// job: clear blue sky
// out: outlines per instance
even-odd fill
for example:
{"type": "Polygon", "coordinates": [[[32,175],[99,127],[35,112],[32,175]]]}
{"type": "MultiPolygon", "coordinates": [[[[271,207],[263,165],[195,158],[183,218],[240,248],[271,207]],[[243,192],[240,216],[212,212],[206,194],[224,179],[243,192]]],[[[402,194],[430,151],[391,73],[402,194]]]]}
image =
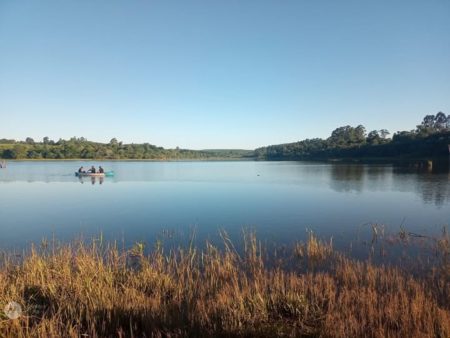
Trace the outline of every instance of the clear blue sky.
{"type": "Polygon", "coordinates": [[[113,136],[125,142],[148,142],[166,147],[209,148],[251,148],[315,137],[327,137],[337,126],[364,124],[368,130],[386,128],[391,131],[413,129],[424,115],[441,111],[450,115],[450,0],[368,1],[265,1],[261,0],[155,1],[32,1],[0,0],[0,137],[22,139],[28,136],[38,139],[47,136],[53,139],[81,136],[97,141],[109,141],[113,136]]]}

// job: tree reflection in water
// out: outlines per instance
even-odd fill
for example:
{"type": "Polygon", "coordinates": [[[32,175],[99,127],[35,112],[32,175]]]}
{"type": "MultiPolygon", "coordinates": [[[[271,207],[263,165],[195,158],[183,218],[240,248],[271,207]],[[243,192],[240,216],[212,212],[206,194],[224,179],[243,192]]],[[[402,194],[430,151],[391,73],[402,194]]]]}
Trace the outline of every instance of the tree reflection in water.
{"type": "Polygon", "coordinates": [[[359,193],[364,190],[373,191],[382,191],[391,190],[403,192],[414,192],[419,195],[424,202],[428,204],[432,203],[437,206],[441,206],[450,201],[450,172],[448,162],[441,163],[434,162],[432,167],[417,165],[382,165],[342,164],[331,164],[329,185],[332,190],[339,192],[354,192],[359,193]]]}

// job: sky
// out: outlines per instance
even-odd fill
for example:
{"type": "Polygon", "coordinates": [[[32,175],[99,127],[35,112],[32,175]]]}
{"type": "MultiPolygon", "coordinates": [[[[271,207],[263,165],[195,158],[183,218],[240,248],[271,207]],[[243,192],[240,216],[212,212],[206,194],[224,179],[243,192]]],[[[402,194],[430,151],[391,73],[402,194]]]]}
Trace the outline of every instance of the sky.
{"type": "Polygon", "coordinates": [[[114,137],[123,142],[148,142],[159,146],[197,149],[216,148],[252,149],[260,146],[297,141],[305,138],[328,137],[335,127],[362,124],[368,129],[411,130],[428,114],[450,113],[450,0],[371,1],[231,0],[224,1],[208,0],[115,1],[111,0],[35,1],[0,0],[0,138],[26,139],[85,137],[94,141],[107,142],[114,137]]]}

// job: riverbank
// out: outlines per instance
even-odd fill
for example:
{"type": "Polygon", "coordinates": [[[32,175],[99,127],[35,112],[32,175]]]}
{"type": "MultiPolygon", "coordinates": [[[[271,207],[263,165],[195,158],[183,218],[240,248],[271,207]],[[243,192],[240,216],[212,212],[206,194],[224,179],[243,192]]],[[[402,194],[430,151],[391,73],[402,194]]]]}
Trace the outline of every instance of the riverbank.
{"type": "Polygon", "coordinates": [[[44,337],[115,336],[204,336],[318,336],[349,337],[369,335],[376,337],[397,336],[446,337],[450,336],[450,285],[449,236],[445,233],[434,241],[437,259],[433,264],[424,262],[408,269],[385,265],[376,265],[369,260],[356,261],[334,250],[331,241],[320,241],[311,233],[307,242],[269,254],[262,247],[253,234],[245,234],[243,253],[238,253],[228,238],[223,234],[223,249],[208,244],[203,252],[193,247],[181,248],[165,253],[159,243],[147,256],[141,243],[128,250],[120,250],[114,243],[107,245],[96,239],[89,244],[79,243],[52,245],[46,242],[23,257],[5,255],[0,264],[0,303],[3,308],[10,300],[19,303],[23,310],[22,316],[16,320],[8,319],[2,312],[0,324],[0,336],[44,337]]]}
{"type": "Polygon", "coordinates": [[[216,158],[194,159],[166,159],[162,158],[156,159],[108,159],[104,158],[94,159],[85,159],[81,158],[65,159],[25,159],[9,159],[7,160],[3,159],[6,163],[11,162],[67,162],[84,162],[88,163],[93,162],[227,162],[254,161],[254,158],[216,158]]]}

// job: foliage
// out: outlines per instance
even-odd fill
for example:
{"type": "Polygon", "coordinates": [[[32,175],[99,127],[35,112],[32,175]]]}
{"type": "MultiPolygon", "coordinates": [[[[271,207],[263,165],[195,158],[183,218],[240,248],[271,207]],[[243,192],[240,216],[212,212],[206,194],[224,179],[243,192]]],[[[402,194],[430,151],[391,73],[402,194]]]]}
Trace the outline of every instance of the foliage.
{"type": "Polygon", "coordinates": [[[427,115],[414,131],[402,131],[394,134],[391,140],[386,137],[391,133],[385,129],[370,131],[367,135],[364,126],[360,125],[356,127],[348,126],[339,127],[333,131],[330,137],[325,140],[321,139],[309,139],[297,142],[259,148],[254,151],[257,159],[278,160],[332,159],[337,158],[373,158],[396,157],[441,157],[448,156],[448,146],[450,142],[450,117],[441,112],[436,115],[427,115]]]}
{"type": "Polygon", "coordinates": [[[425,116],[421,125],[417,126],[417,132],[419,133],[423,133],[428,134],[441,131],[448,130],[450,129],[450,115],[446,116],[444,113],[440,112],[438,114],[434,115],[429,115],[425,116]]]}
{"type": "Polygon", "coordinates": [[[356,128],[346,125],[348,126],[340,127],[334,130],[331,135],[328,139],[329,144],[333,147],[347,147],[355,145],[359,145],[365,143],[366,139],[365,137],[366,133],[365,127],[359,124],[356,128]]]}
{"type": "Polygon", "coordinates": [[[61,139],[56,142],[44,137],[42,142],[36,142],[32,139],[28,138],[23,142],[17,142],[13,140],[0,140],[0,158],[11,159],[144,159],[148,160],[155,159],[161,160],[174,159],[208,159],[223,158],[227,159],[240,158],[253,155],[251,151],[237,150],[209,150],[200,151],[181,149],[177,147],[176,149],[165,149],[148,143],[138,144],[124,144],[118,141],[114,138],[108,143],[91,142],[82,137],[78,139],[74,137],[68,140],[61,139]]]}
{"type": "Polygon", "coordinates": [[[270,160],[293,160],[349,158],[424,157],[441,157],[448,156],[448,146],[450,142],[450,116],[440,112],[438,114],[425,116],[422,122],[415,130],[396,132],[391,139],[387,137],[390,133],[386,129],[374,130],[367,133],[365,127],[361,125],[354,127],[347,125],[335,129],[327,139],[314,138],[287,144],[273,145],[259,148],[254,151],[234,149],[195,150],[181,149],[177,147],[173,149],[166,149],[148,143],[138,144],[124,144],[113,137],[108,143],[91,142],[82,137],[78,138],[74,137],[68,140],[61,139],[55,142],[47,137],[43,138],[42,142],[35,142],[30,136],[24,141],[18,141],[6,139],[0,139],[0,158],[11,159],[140,159],[149,160],[196,159],[248,159],[252,158],[270,160]]]}

